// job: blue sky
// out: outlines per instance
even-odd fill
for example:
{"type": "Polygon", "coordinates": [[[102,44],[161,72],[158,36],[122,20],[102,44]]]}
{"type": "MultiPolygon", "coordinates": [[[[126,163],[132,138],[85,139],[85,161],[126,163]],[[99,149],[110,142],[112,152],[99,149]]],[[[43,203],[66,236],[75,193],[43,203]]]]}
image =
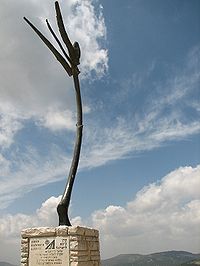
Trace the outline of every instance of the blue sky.
{"type": "MultiPolygon", "coordinates": [[[[78,40],[82,49],[81,68],[81,89],[84,108],[84,132],[80,163],[73,192],[70,213],[73,224],[91,226],[100,229],[102,257],[106,258],[122,253],[147,253],[173,249],[199,252],[200,197],[198,187],[200,183],[200,122],[199,88],[200,80],[200,2],[196,0],[179,1],[143,0],[109,1],[73,0],[60,2],[67,29],[72,40],[78,40]],[[114,244],[121,241],[120,247],[114,244]]],[[[0,206],[1,210],[0,223],[0,244],[5,247],[0,252],[0,260],[15,262],[19,257],[18,247],[21,228],[36,226],[54,226],[58,224],[56,212],[56,206],[63,191],[71,160],[75,133],[76,114],[73,89],[71,81],[47,49],[24,22],[21,17],[26,16],[51,39],[43,21],[48,18],[55,29],[54,2],[49,0],[43,2],[18,0],[15,4],[12,0],[3,0],[0,15],[1,52],[0,69],[0,94],[0,206]],[[6,251],[11,244],[14,250],[12,256],[6,251]]]]}

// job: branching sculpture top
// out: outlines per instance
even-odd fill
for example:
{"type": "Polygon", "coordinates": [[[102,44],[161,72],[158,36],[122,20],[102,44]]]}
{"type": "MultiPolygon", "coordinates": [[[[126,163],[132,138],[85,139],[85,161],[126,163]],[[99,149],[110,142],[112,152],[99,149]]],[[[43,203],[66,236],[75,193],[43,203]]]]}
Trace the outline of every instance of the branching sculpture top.
{"type": "Polygon", "coordinates": [[[73,76],[74,85],[76,97],[77,116],[77,120],[76,127],[77,125],[76,136],[76,141],[75,143],[73,157],[66,185],[60,202],[57,207],[57,210],[59,218],[59,225],[63,225],[72,226],[69,219],[68,212],[71,196],[73,186],[78,166],[80,154],[82,139],[82,132],[83,128],[82,121],[82,105],[79,80],[78,76],[80,72],[78,66],[80,63],[80,54],[81,56],[80,48],[78,42],[74,42],[73,46],[65,29],[59,5],[59,4],[56,0],[55,5],[55,9],[56,13],[57,23],[61,37],[66,46],[68,53],[66,52],[58,38],[47,20],[46,21],[48,28],[62,51],[63,55],[58,51],[40,31],[26,18],[24,16],[24,19],[41,39],[51,51],[63,67],[69,76],[73,76]]]}

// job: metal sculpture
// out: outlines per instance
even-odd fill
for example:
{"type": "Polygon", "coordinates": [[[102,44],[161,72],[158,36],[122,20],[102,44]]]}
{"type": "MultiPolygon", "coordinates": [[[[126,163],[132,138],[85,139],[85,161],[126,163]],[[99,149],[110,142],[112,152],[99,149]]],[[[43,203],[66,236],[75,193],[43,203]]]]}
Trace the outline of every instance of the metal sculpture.
{"type": "Polygon", "coordinates": [[[69,76],[73,76],[73,79],[76,97],[77,119],[76,128],[76,139],[74,149],[73,157],[66,185],[60,202],[57,207],[57,210],[59,218],[59,225],[63,225],[72,226],[69,219],[68,212],[71,196],[73,186],[76,174],[79,161],[82,139],[82,132],[83,128],[82,121],[82,104],[81,97],[79,80],[78,76],[80,72],[78,68],[80,56],[80,48],[78,42],[76,42],[72,45],[65,28],[63,21],[61,12],[58,1],[56,1],[55,6],[56,16],[58,28],[62,39],[66,46],[68,51],[68,55],[67,53],[47,20],[46,21],[48,28],[59,46],[64,56],[63,57],[60,53],[49,41],[25,16],[24,19],[41,39],[45,44],[51,51],[63,67],[69,76]]]}

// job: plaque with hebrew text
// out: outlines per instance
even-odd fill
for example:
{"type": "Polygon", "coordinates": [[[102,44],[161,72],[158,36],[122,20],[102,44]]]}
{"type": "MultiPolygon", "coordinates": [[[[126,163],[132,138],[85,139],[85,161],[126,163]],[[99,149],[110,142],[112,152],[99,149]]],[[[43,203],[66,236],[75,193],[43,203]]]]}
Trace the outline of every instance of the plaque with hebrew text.
{"type": "Polygon", "coordinates": [[[69,237],[62,237],[58,236],[60,237],[36,237],[30,238],[29,247],[29,266],[69,266],[69,237]]]}

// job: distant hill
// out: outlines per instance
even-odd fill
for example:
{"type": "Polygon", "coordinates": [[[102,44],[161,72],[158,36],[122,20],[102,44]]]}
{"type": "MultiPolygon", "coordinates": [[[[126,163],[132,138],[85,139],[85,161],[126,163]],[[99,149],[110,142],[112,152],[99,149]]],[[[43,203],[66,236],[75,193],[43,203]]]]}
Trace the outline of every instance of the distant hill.
{"type": "Polygon", "coordinates": [[[0,266],[15,266],[15,265],[5,262],[0,262],[0,266]]]}
{"type": "Polygon", "coordinates": [[[200,258],[193,260],[182,264],[179,266],[196,266],[200,265],[200,258]]]}
{"type": "Polygon", "coordinates": [[[194,266],[196,264],[185,264],[183,265],[183,263],[190,262],[195,259],[200,258],[200,254],[193,254],[188,252],[182,251],[166,251],[168,252],[163,252],[146,255],[134,254],[127,254],[121,255],[105,260],[102,261],[102,266],[187,266],[192,265],[194,266]]]}

